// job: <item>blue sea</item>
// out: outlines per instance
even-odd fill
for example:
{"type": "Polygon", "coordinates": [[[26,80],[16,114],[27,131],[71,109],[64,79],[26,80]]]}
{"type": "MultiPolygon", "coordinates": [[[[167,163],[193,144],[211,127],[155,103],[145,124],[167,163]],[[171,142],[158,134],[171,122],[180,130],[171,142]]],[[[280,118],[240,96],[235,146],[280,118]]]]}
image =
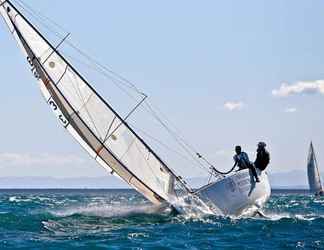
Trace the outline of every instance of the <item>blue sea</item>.
{"type": "Polygon", "coordinates": [[[290,249],[324,249],[324,198],[316,198],[303,191],[273,191],[271,198],[264,209],[267,218],[225,218],[207,215],[177,215],[168,209],[160,210],[149,203],[139,194],[131,190],[0,190],[0,249],[155,249],[290,249]]]}

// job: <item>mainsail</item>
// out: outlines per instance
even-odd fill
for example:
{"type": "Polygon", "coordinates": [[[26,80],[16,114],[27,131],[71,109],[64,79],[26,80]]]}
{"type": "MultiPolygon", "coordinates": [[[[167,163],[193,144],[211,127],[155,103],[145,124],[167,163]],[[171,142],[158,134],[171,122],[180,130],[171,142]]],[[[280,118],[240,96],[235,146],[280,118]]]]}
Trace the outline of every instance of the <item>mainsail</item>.
{"type": "Polygon", "coordinates": [[[14,37],[23,51],[34,75],[46,100],[62,124],[69,132],[95,160],[112,174],[119,176],[156,205],[172,199],[175,193],[175,184],[179,184],[184,191],[191,191],[182,181],[136,133],[127,123],[94,89],[60,53],[57,48],[47,41],[44,37],[17,9],[10,1],[0,0],[0,12],[14,37]]]}
{"type": "Polygon", "coordinates": [[[317,193],[323,189],[321,181],[320,174],[316,158],[314,148],[312,142],[311,142],[308,155],[307,165],[307,169],[309,186],[311,192],[317,193]]]}

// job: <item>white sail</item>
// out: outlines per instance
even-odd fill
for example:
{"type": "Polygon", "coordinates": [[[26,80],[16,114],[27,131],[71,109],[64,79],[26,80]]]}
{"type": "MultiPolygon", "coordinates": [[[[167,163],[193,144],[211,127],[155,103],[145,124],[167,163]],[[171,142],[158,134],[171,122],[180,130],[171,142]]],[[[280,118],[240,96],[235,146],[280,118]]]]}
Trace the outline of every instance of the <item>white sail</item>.
{"type": "Polygon", "coordinates": [[[154,203],[158,204],[165,201],[169,201],[174,194],[174,182],[178,178],[152,150],[104,100],[96,92],[82,76],[67,61],[9,1],[0,0],[0,12],[13,35],[24,52],[46,100],[56,114],[63,125],[86,150],[95,159],[110,172],[119,176],[154,203]]]}
{"type": "Polygon", "coordinates": [[[320,175],[318,167],[314,149],[312,142],[311,142],[309,150],[308,158],[307,163],[307,168],[309,187],[311,192],[317,193],[322,190],[323,190],[321,182],[320,175]]]}

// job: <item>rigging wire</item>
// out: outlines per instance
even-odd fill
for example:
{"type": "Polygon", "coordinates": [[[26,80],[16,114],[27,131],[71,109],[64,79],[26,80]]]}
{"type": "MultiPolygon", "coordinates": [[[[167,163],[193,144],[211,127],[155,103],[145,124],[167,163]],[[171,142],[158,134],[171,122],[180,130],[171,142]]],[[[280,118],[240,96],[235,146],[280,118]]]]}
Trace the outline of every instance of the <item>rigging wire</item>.
{"type": "MultiPolygon", "coordinates": [[[[99,62],[88,55],[76,46],[71,42],[66,40],[66,44],[67,43],[79,52],[79,53],[98,66],[100,66],[95,68],[88,64],[86,64],[82,61],[72,57],[73,56],[68,56],[74,60],[78,60],[79,62],[84,64],[90,68],[90,67],[94,70],[100,70],[100,72],[96,71],[99,73],[103,74],[115,83],[118,84],[114,81],[116,80],[105,72],[106,71],[116,76],[122,80],[123,81],[127,83],[138,93],[145,96],[146,98],[146,95],[137,88],[135,84],[131,82],[127,79],[115,72],[110,69],[106,66],[100,63],[99,62]]],[[[64,33],[67,33],[68,35],[64,35],[64,39],[65,38],[70,34],[70,32],[66,30],[63,26],[53,20],[40,12],[32,8],[31,6],[24,2],[20,0],[12,0],[14,1],[22,8],[41,23],[50,31],[60,38],[63,36],[63,35],[56,31],[46,24],[46,21],[50,22],[64,33]]],[[[133,96],[129,95],[127,95],[131,98],[133,98],[133,96]]],[[[166,116],[165,117],[167,120],[166,116]]]]}
{"type": "MultiPolygon", "coordinates": [[[[191,160],[193,159],[189,159],[185,154],[181,153],[177,150],[169,146],[165,143],[160,140],[149,134],[143,130],[134,125],[135,124],[129,123],[129,125],[130,125],[138,131],[144,136],[151,140],[156,142],[159,145],[170,152],[171,152],[177,155],[189,163],[193,164],[196,163],[191,160]]],[[[194,166],[196,166],[195,164],[194,166]]]]}
{"type": "MultiPolygon", "coordinates": [[[[44,22],[45,20],[48,21],[49,23],[53,23],[51,24],[56,27],[65,33],[69,33],[63,26],[46,16],[41,13],[41,12],[34,9],[29,5],[23,1],[21,0],[11,0],[17,3],[22,8],[27,11],[28,10],[36,15],[35,17],[37,17],[43,20],[44,22]]],[[[57,31],[56,33],[58,34],[57,31]]]]}
{"type": "Polygon", "coordinates": [[[181,132],[174,124],[157,106],[152,104],[152,102],[150,102],[149,106],[150,104],[151,109],[155,109],[156,110],[155,113],[157,113],[158,112],[161,117],[162,115],[164,119],[172,126],[175,131],[175,133],[174,133],[191,151],[195,153],[198,152],[195,148],[195,147],[185,140],[183,136],[180,134],[182,134],[181,132]]]}
{"type": "MultiPolygon", "coordinates": [[[[40,23],[49,31],[53,33],[56,36],[61,39],[66,36],[66,32],[67,33],[71,33],[51,19],[40,13],[40,12],[36,11],[21,0],[12,0],[16,2],[17,2],[18,5],[27,12],[40,23]],[[46,21],[47,21],[55,25],[55,26],[60,28],[65,34],[62,34],[58,32],[49,26],[46,21]]],[[[108,67],[102,64],[95,59],[90,56],[73,43],[72,42],[68,40],[64,42],[67,44],[81,55],[94,64],[100,69],[105,71],[116,77],[119,83],[131,89],[141,96],[146,96],[146,94],[141,91],[137,88],[135,84],[125,78],[112,70],[108,67]]]]}
{"type": "MultiPolygon", "coordinates": [[[[198,151],[194,146],[184,139],[184,137],[181,132],[172,122],[157,106],[153,106],[152,102],[149,104],[148,105],[150,106],[150,110],[152,110],[156,115],[159,119],[159,116],[163,116],[164,119],[172,126],[175,131],[172,131],[172,135],[178,139],[184,147],[187,147],[190,152],[191,150],[191,155],[196,155],[199,160],[201,155],[198,151]],[[155,113],[159,112],[159,115],[158,114],[155,113]],[[155,109],[156,111],[153,110],[155,109]]],[[[204,162],[207,163],[209,167],[212,167],[212,165],[210,162],[206,161],[204,162]]],[[[163,123],[162,119],[161,122],[163,123]]]]}
{"type": "MultiPolygon", "coordinates": [[[[133,84],[107,67],[101,64],[91,57],[84,52],[71,42],[64,39],[65,43],[75,50],[93,64],[85,63],[84,61],[72,56],[67,53],[65,53],[69,58],[93,70],[109,79],[112,83],[130,98],[137,102],[138,102],[138,98],[134,97],[131,93],[124,88],[126,87],[131,88],[136,90],[135,92],[140,95],[146,97],[146,95],[137,89],[135,85],[133,84]],[[115,75],[122,79],[122,81],[111,76],[108,72],[115,75]],[[131,86],[126,85],[123,81],[127,81],[131,86]]],[[[64,32],[70,34],[69,32],[60,25],[51,19],[37,11],[32,8],[21,0],[13,0],[15,2],[38,22],[42,24],[46,29],[52,33],[57,37],[61,39],[63,35],[66,39],[67,35],[61,34],[47,25],[46,20],[62,30],[64,32]]]]}
{"type": "Polygon", "coordinates": [[[102,75],[108,79],[111,80],[112,83],[124,93],[131,99],[137,102],[138,102],[138,98],[137,98],[128,91],[122,85],[118,84],[118,81],[110,75],[108,74],[103,70],[97,67],[92,64],[87,63],[67,53],[65,53],[66,56],[76,62],[81,64],[86,67],[102,75]]]}
{"type": "Polygon", "coordinates": [[[206,166],[205,166],[195,157],[193,155],[183,142],[179,136],[173,131],[170,128],[157,114],[152,107],[147,101],[146,104],[149,109],[154,117],[164,128],[177,142],[188,155],[199,165],[196,165],[205,171],[206,171],[210,174],[212,174],[212,172],[208,169],[206,169],[206,166]]]}
{"type": "MultiPolygon", "coordinates": [[[[113,81],[116,80],[110,76],[100,69],[90,64],[88,64],[84,62],[83,61],[69,55],[66,55],[70,58],[82,64],[99,73],[101,73],[113,81]]],[[[157,142],[166,149],[175,153],[184,158],[184,155],[173,149],[172,149],[157,139],[149,135],[142,130],[132,125],[132,127],[136,128],[136,130],[140,131],[144,134],[157,142]]],[[[121,87],[119,88],[124,91],[129,97],[136,101],[138,100],[134,97],[134,96],[130,94],[121,87]]],[[[193,165],[193,162],[197,164],[197,163],[201,165],[201,164],[196,158],[192,158],[195,160],[193,161],[188,159],[188,157],[185,157],[187,161],[190,161],[193,165]]],[[[169,129],[170,133],[174,134],[172,135],[175,136],[176,136],[176,134],[169,129]]],[[[157,115],[155,119],[157,120],[161,120],[160,119],[157,115]]],[[[151,113],[152,111],[149,109],[145,109],[148,110],[146,111],[151,113]]],[[[162,119],[161,122],[157,121],[160,123],[163,123],[162,119]]],[[[181,145],[181,142],[178,142],[179,145],[181,145]]],[[[207,169],[203,169],[205,173],[205,171],[207,169]]],[[[207,172],[210,174],[211,174],[211,172],[207,172]]],[[[190,152],[189,155],[192,155],[190,152]]]]}
{"type": "MultiPolygon", "coordinates": [[[[146,111],[150,113],[166,130],[177,142],[192,158],[196,164],[199,164],[201,168],[202,167],[205,172],[206,170],[206,166],[202,165],[202,163],[196,158],[191,156],[193,155],[198,154],[194,147],[184,140],[183,137],[179,136],[180,132],[178,132],[179,130],[173,125],[174,129],[178,131],[176,132],[172,131],[168,125],[164,122],[154,110],[152,106],[154,106],[151,104],[147,102],[149,101],[145,101],[146,105],[146,111]]],[[[105,72],[100,69],[96,68],[98,67],[93,67],[93,65],[87,64],[82,61],[77,59],[70,56],[68,56],[74,60],[76,60],[80,63],[81,63],[95,71],[102,74],[107,77],[113,81],[114,81],[114,78],[113,78],[105,72]]],[[[131,99],[136,100],[136,98],[134,97],[122,88],[119,89],[123,90],[131,99]]],[[[169,123],[171,123],[169,119],[164,115],[164,119],[168,120],[169,123]]],[[[211,174],[211,173],[208,169],[208,173],[211,174]]],[[[159,114],[162,114],[161,110],[159,114]]],[[[156,106],[155,109],[157,109],[156,106]]]]}
{"type": "MultiPolygon", "coordinates": [[[[146,107],[146,111],[150,113],[173,138],[179,145],[190,157],[194,163],[203,170],[208,173],[212,175],[219,174],[223,173],[219,171],[197,151],[195,147],[186,141],[174,124],[156,107],[147,101],[145,101],[146,107]],[[199,159],[203,159],[205,163],[209,165],[208,167],[202,163],[199,159]],[[170,124],[168,124],[159,117],[159,115],[163,116],[163,118],[170,124]],[[173,130],[170,127],[172,124],[173,130]]],[[[71,56],[68,56],[72,59],[78,61],[112,81],[118,88],[129,96],[132,100],[138,100],[124,88],[125,87],[132,90],[138,94],[142,96],[146,96],[143,92],[138,89],[135,84],[125,78],[112,70],[108,67],[102,64],[84,52],[77,46],[73,43],[68,40],[64,42],[67,44],[83,57],[88,60],[90,64],[84,62],[71,56]]],[[[46,23],[49,22],[56,27],[65,33],[69,33],[66,29],[51,19],[39,12],[30,7],[29,5],[20,0],[13,0],[23,9],[28,13],[40,23],[48,30],[58,37],[61,38],[66,36],[55,30],[46,23]]]]}

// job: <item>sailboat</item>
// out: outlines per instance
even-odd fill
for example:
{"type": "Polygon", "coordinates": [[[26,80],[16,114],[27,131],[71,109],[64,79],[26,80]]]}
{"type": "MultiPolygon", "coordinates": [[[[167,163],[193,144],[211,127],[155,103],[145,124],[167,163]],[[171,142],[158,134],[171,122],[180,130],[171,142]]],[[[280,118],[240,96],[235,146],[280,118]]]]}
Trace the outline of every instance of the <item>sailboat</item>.
{"type": "Polygon", "coordinates": [[[324,191],[321,180],[319,169],[315,153],[312,141],[310,144],[308,156],[307,161],[307,169],[309,186],[310,192],[315,194],[317,196],[322,196],[324,195],[324,191]]]}
{"type": "Polygon", "coordinates": [[[0,13],[19,46],[22,50],[26,59],[44,97],[46,102],[52,110],[61,124],[87,152],[95,160],[111,174],[123,180],[154,204],[161,206],[171,206],[179,212],[185,212],[185,207],[189,204],[202,207],[208,212],[221,215],[239,215],[252,207],[260,209],[270,196],[270,186],[266,172],[259,172],[260,183],[255,183],[248,169],[224,175],[209,170],[210,177],[206,185],[196,190],[190,187],[186,180],[175,172],[138,133],[128,122],[129,117],[145,100],[146,96],[123,118],[95,89],[86,79],[66,58],[60,50],[60,46],[64,43],[68,35],[64,37],[58,45],[53,45],[27,17],[10,0],[0,0],[0,13]]]}

